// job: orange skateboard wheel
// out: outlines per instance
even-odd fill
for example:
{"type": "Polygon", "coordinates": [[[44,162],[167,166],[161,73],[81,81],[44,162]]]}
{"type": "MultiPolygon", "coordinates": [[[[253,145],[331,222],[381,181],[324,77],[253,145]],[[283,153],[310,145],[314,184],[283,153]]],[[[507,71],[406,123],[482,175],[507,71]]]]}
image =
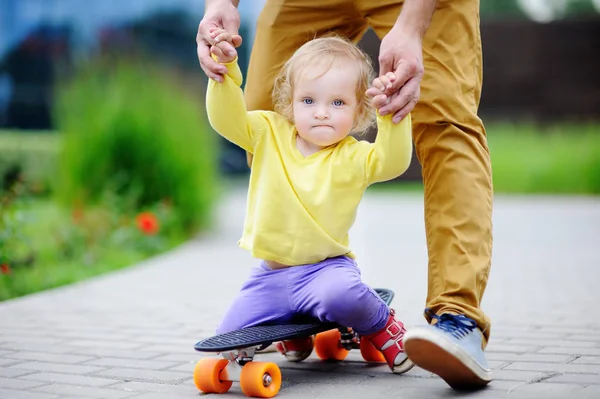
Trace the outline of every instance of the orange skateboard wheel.
{"type": "Polygon", "coordinates": [[[274,363],[262,362],[248,362],[242,368],[240,382],[241,388],[244,394],[249,397],[270,398],[276,396],[280,389],[282,380],[281,372],[278,366],[274,363]]]}
{"type": "Polygon", "coordinates": [[[205,393],[225,393],[232,387],[232,381],[222,381],[220,378],[221,371],[224,370],[228,363],[227,359],[204,358],[198,361],[194,369],[193,378],[194,376],[194,383],[199,390],[205,393]]]}
{"type": "Polygon", "coordinates": [[[320,359],[325,360],[330,360],[343,361],[347,356],[349,351],[341,346],[340,342],[341,338],[341,332],[337,329],[333,329],[316,335],[314,345],[315,352],[320,359]]]}
{"type": "Polygon", "coordinates": [[[360,351],[362,356],[365,361],[370,362],[386,362],[385,358],[382,353],[382,352],[377,349],[367,338],[362,337],[360,341],[360,351]]]}

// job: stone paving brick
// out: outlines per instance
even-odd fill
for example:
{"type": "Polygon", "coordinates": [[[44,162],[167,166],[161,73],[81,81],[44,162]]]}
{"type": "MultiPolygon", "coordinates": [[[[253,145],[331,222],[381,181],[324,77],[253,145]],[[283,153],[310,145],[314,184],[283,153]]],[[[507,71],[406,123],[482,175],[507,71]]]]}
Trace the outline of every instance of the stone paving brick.
{"type": "Polygon", "coordinates": [[[56,395],[23,391],[8,389],[0,388],[0,398],[13,399],[57,399],[60,398],[56,395]]]}
{"type": "Polygon", "coordinates": [[[72,385],[58,384],[52,384],[33,389],[32,391],[65,396],[70,396],[79,398],[84,397],[103,399],[121,399],[134,396],[138,393],[123,391],[125,390],[114,389],[85,387],[72,385]]]}
{"type": "Polygon", "coordinates": [[[492,369],[500,369],[505,368],[508,364],[509,366],[510,362],[504,361],[488,360],[488,367],[492,369]]]}
{"type": "Polygon", "coordinates": [[[507,342],[508,345],[518,344],[519,345],[533,345],[537,346],[558,347],[588,348],[596,346],[596,342],[592,341],[580,341],[561,339],[539,339],[533,338],[527,339],[519,337],[512,339],[507,342]]]}
{"type": "Polygon", "coordinates": [[[578,334],[569,334],[567,338],[565,339],[573,340],[578,341],[576,340],[587,341],[593,341],[600,342],[600,334],[596,333],[595,334],[589,333],[584,334],[580,333],[578,334]]]}
{"type": "Polygon", "coordinates": [[[0,358],[0,367],[5,367],[13,365],[18,363],[21,362],[21,361],[17,359],[5,358],[0,358]]]}
{"type": "Polygon", "coordinates": [[[111,341],[89,340],[78,340],[67,343],[71,346],[94,347],[102,348],[119,349],[135,349],[140,347],[140,343],[133,342],[119,341],[111,341]]]}
{"type": "Polygon", "coordinates": [[[21,389],[23,390],[43,385],[46,383],[35,381],[28,381],[21,379],[10,378],[6,378],[0,377],[0,388],[11,389],[21,389]]]}
{"type": "Polygon", "coordinates": [[[523,362],[515,362],[506,367],[505,370],[515,370],[538,371],[553,371],[558,372],[581,373],[595,373],[600,375],[600,366],[592,365],[567,364],[557,363],[545,363],[523,362]]]}
{"type": "Polygon", "coordinates": [[[63,354],[40,353],[38,352],[16,352],[7,356],[13,359],[26,360],[45,362],[58,363],[62,363],[75,364],[80,363],[94,359],[94,357],[90,356],[63,354]]]}
{"type": "Polygon", "coordinates": [[[158,344],[157,344],[147,344],[137,349],[141,351],[167,353],[194,353],[193,344],[183,345],[158,344]]]}
{"type": "Polygon", "coordinates": [[[122,334],[126,334],[132,337],[157,337],[166,339],[173,338],[179,338],[192,335],[197,334],[197,330],[186,334],[186,330],[180,328],[170,329],[166,329],[161,327],[157,327],[150,330],[146,328],[140,328],[136,327],[126,326],[120,330],[122,334]]]}
{"type": "Polygon", "coordinates": [[[98,367],[82,365],[64,364],[55,363],[37,362],[28,362],[22,363],[11,367],[23,370],[46,371],[55,373],[74,374],[86,374],[102,370],[102,367],[98,367]]]}
{"type": "Polygon", "coordinates": [[[31,343],[47,345],[51,345],[59,343],[62,340],[55,338],[45,337],[37,335],[37,336],[13,335],[3,335],[1,340],[5,343],[31,343]]]}
{"type": "Polygon", "coordinates": [[[2,326],[0,329],[0,342],[4,335],[14,335],[27,336],[36,337],[40,335],[40,330],[31,328],[25,328],[13,326],[2,326]]]}
{"type": "Polygon", "coordinates": [[[486,349],[486,353],[498,352],[521,353],[526,353],[535,352],[539,350],[542,346],[528,345],[506,344],[497,344],[492,341],[491,340],[486,349]]]}
{"type": "Polygon", "coordinates": [[[570,335],[567,333],[551,332],[544,330],[537,330],[529,328],[523,329],[515,329],[514,326],[509,329],[499,329],[495,327],[492,333],[492,337],[494,341],[499,339],[504,340],[509,340],[513,339],[517,337],[525,339],[535,339],[539,338],[544,339],[564,339],[570,335]]]}
{"type": "Polygon", "coordinates": [[[583,327],[577,328],[579,327],[569,326],[568,327],[562,326],[556,326],[546,325],[542,327],[546,332],[553,333],[563,334],[568,337],[568,336],[581,335],[588,335],[594,331],[596,327],[591,325],[589,328],[583,327]]]}
{"type": "Polygon", "coordinates": [[[74,331],[73,330],[66,332],[54,333],[53,336],[54,337],[61,340],[74,340],[72,339],[81,340],[91,340],[114,341],[130,340],[135,337],[127,334],[121,334],[112,332],[108,333],[104,332],[104,333],[93,331],[88,332],[86,331],[74,331]]]}
{"type": "Polygon", "coordinates": [[[176,365],[178,366],[171,367],[166,370],[169,371],[173,371],[186,373],[191,376],[192,374],[193,376],[193,372],[196,362],[187,362],[187,363],[176,365]]]}
{"type": "Polygon", "coordinates": [[[100,387],[112,385],[117,383],[120,381],[110,378],[104,378],[93,376],[87,376],[63,374],[46,372],[42,372],[19,377],[22,379],[32,381],[40,381],[50,383],[58,383],[87,386],[96,387],[100,387]]]}
{"type": "Polygon", "coordinates": [[[95,376],[117,378],[123,380],[129,380],[172,383],[179,382],[185,379],[191,379],[192,377],[189,373],[185,373],[170,371],[163,371],[125,368],[112,368],[93,374],[95,376]]]}
{"type": "Polygon", "coordinates": [[[566,354],[576,356],[600,356],[600,348],[596,349],[597,348],[584,348],[562,347],[545,347],[536,352],[546,354],[566,354]]]}
{"type": "MultiPolygon", "coordinates": [[[[144,393],[138,396],[135,396],[135,399],[179,399],[183,397],[181,395],[177,395],[166,393],[144,393]]],[[[191,396],[193,394],[189,394],[191,395],[185,397],[194,397],[198,395],[198,394],[191,396]]]]}
{"type": "Polygon", "coordinates": [[[532,353],[518,354],[507,352],[490,352],[486,354],[486,358],[490,361],[497,360],[495,361],[518,362],[532,362],[555,363],[568,363],[577,357],[570,355],[560,355],[542,354],[532,353]]]}
{"type": "Polygon", "coordinates": [[[104,358],[90,361],[85,363],[87,365],[107,367],[120,367],[133,368],[157,370],[172,368],[182,362],[174,362],[154,360],[143,360],[112,358],[104,358]]]}
{"type": "Polygon", "coordinates": [[[62,396],[58,399],[97,399],[93,397],[82,397],[66,396],[62,396]]]}
{"type": "Polygon", "coordinates": [[[170,354],[154,357],[153,360],[165,361],[182,362],[191,362],[196,363],[201,357],[211,356],[208,354],[193,351],[192,353],[186,353],[170,354]]]}
{"type": "Polygon", "coordinates": [[[576,359],[571,362],[571,364],[585,364],[596,365],[600,365],[600,356],[595,357],[591,356],[583,356],[581,357],[576,359]]]}
{"type": "Polygon", "coordinates": [[[137,359],[148,359],[155,358],[161,355],[161,352],[155,352],[136,350],[115,349],[105,348],[95,348],[75,348],[69,353],[84,355],[86,355],[103,358],[106,357],[116,358],[137,359]]]}
{"type": "Polygon", "coordinates": [[[32,373],[36,371],[19,369],[18,368],[14,368],[2,367],[4,368],[0,368],[0,377],[6,377],[11,378],[20,376],[32,373]]]}
{"type": "Polygon", "coordinates": [[[579,374],[566,373],[553,376],[546,381],[551,382],[570,383],[579,384],[596,384],[600,385],[600,375],[596,374],[579,374]]]}
{"type": "Polygon", "coordinates": [[[495,378],[487,385],[487,389],[500,391],[509,392],[515,389],[519,386],[528,383],[525,381],[505,380],[495,379],[495,378]]]}
{"type": "Polygon", "coordinates": [[[8,349],[12,351],[31,351],[47,353],[68,353],[72,348],[65,346],[47,345],[32,343],[23,343],[11,342],[7,342],[0,345],[0,349],[8,349]]]}
{"type": "Polygon", "coordinates": [[[514,389],[514,393],[528,393],[540,395],[540,397],[546,397],[549,395],[553,395],[567,397],[574,395],[574,397],[584,389],[584,385],[552,383],[544,381],[544,382],[529,384],[520,385],[514,389]]]}
{"type": "Polygon", "coordinates": [[[493,379],[498,380],[530,381],[537,380],[544,378],[552,373],[530,371],[510,370],[502,369],[500,370],[493,370],[492,375],[493,379]]]}
{"type": "Polygon", "coordinates": [[[157,383],[134,381],[126,382],[111,386],[111,389],[122,390],[128,392],[137,392],[170,393],[174,395],[198,395],[198,391],[193,383],[182,383],[178,385],[170,385],[157,383]]]}
{"type": "Polygon", "coordinates": [[[195,343],[191,340],[187,338],[174,337],[154,336],[146,336],[142,337],[136,337],[134,341],[147,344],[156,344],[161,345],[167,343],[170,345],[179,345],[185,347],[192,348],[195,343]]]}
{"type": "Polygon", "coordinates": [[[586,387],[580,392],[580,397],[584,398],[592,398],[596,399],[600,397],[600,385],[590,385],[586,387]]]}

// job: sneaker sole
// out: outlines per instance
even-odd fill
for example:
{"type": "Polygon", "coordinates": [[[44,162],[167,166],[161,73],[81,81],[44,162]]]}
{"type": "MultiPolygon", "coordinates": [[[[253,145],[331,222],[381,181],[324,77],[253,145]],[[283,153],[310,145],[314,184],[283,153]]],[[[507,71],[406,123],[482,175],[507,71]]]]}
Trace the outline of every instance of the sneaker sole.
{"type": "Polygon", "coordinates": [[[405,373],[409,371],[415,366],[414,362],[407,358],[400,365],[396,366],[392,369],[392,372],[397,375],[400,375],[405,373]]]}
{"type": "Polygon", "coordinates": [[[404,338],[404,348],[407,355],[416,365],[439,376],[455,390],[470,390],[479,389],[487,385],[491,380],[491,372],[483,368],[468,355],[463,349],[451,342],[441,339],[435,334],[428,331],[420,331],[416,337],[408,331],[404,338]]]}

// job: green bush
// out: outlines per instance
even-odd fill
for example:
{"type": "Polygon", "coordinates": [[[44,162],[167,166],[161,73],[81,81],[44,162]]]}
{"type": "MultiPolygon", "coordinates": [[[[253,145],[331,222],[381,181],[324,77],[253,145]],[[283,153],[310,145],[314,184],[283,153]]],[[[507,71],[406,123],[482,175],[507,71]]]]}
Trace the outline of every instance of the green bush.
{"type": "Polygon", "coordinates": [[[57,93],[55,116],[56,127],[63,138],[58,160],[57,199],[69,206],[86,206],[102,202],[108,193],[127,199],[132,208],[142,210],[161,202],[170,202],[177,215],[179,227],[190,233],[210,222],[211,205],[215,195],[216,171],[216,140],[204,117],[200,92],[194,93],[167,71],[148,61],[123,60],[116,64],[96,60],[79,69],[72,80],[63,84],[57,93]]]}

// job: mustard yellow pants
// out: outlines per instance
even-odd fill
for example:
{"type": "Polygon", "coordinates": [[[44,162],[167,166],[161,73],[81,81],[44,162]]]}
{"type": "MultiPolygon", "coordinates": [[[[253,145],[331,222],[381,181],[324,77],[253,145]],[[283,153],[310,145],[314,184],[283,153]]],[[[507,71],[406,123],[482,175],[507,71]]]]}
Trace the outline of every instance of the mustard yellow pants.
{"type": "MultiPolygon", "coordinates": [[[[425,224],[429,259],[427,305],[437,314],[445,312],[466,314],[477,322],[487,342],[490,332],[490,321],[480,308],[490,269],[492,244],[492,187],[490,159],[484,126],[477,114],[482,84],[482,52],[479,25],[479,0],[440,0],[423,41],[425,74],[421,84],[421,97],[412,114],[414,128],[413,137],[417,156],[421,164],[424,186],[425,224]]],[[[392,27],[402,7],[402,1],[395,0],[267,0],[258,21],[249,67],[245,91],[248,109],[272,109],[271,91],[274,78],[281,66],[296,49],[311,38],[334,31],[358,42],[369,27],[382,39],[392,27]]],[[[251,166],[251,153],[247,160],[251,166]]]]}

